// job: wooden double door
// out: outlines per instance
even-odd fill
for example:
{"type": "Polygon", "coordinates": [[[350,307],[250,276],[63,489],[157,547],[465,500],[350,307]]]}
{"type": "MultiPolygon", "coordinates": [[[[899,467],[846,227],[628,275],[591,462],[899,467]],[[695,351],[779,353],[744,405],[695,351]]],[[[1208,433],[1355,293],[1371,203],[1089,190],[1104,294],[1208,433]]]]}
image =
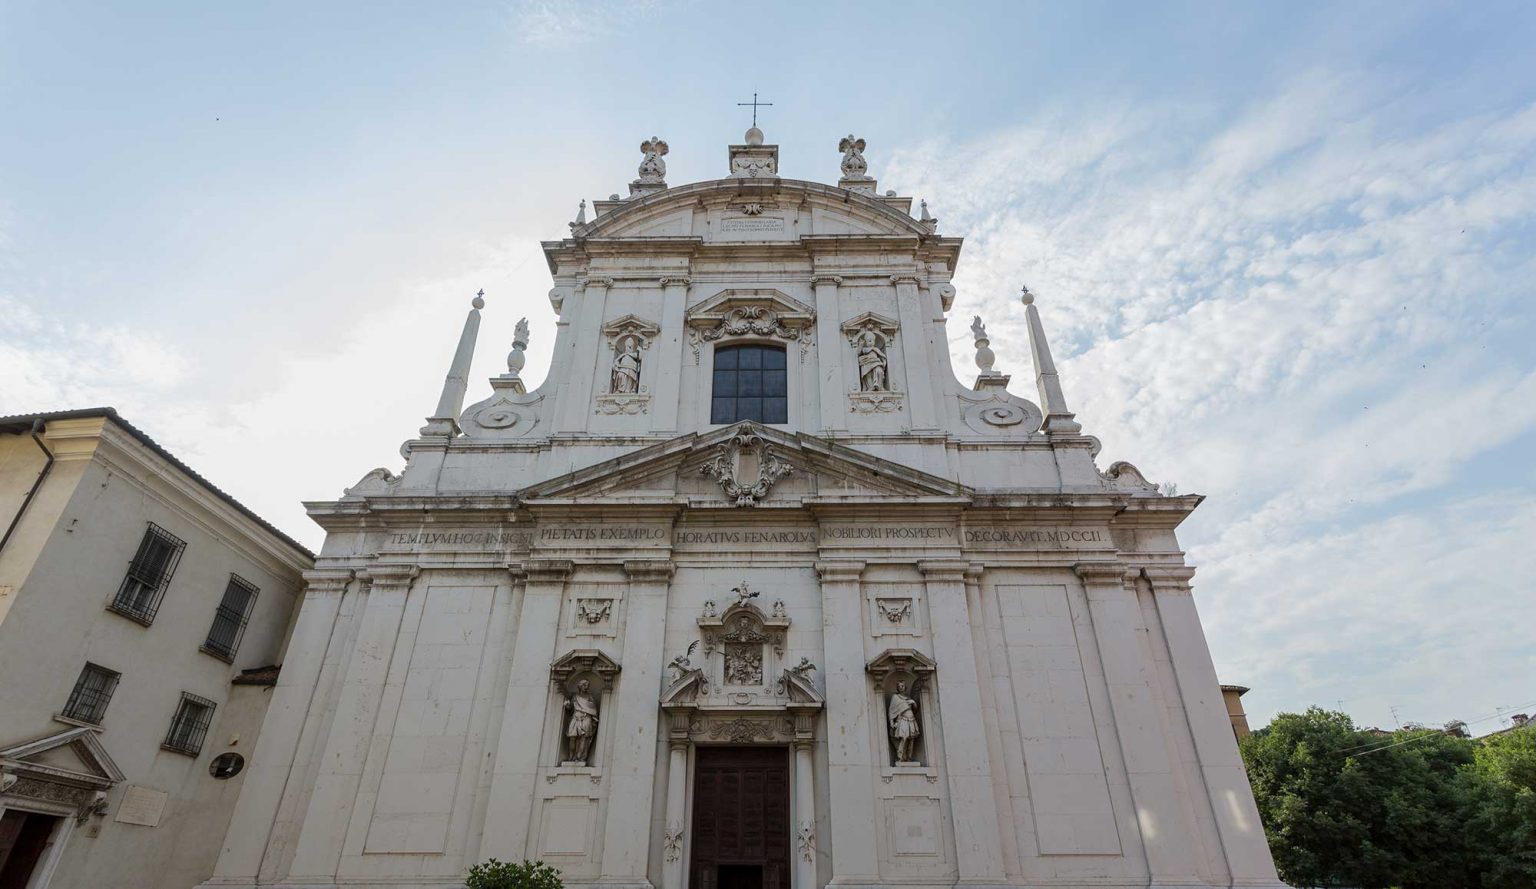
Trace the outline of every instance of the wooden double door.
{"type": "Polygon", "coordinates": [[[784,747],[701,746],[696,749],[689,886],[693,889],[790,889],[791,822],[789,804],[789,751],[784,747]]]}

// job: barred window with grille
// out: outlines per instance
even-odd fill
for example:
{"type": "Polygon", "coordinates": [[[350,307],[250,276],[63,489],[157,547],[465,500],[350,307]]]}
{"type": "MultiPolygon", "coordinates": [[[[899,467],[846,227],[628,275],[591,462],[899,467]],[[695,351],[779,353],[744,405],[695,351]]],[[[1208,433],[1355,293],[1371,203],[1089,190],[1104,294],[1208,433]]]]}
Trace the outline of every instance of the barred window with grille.
{"type": "Polygon", "coordinates": [[[162,748],[193,756],[200,752],[216,706],[215,702],[189,693],[183,692],[162,748]]]}
{"type": "Polygon", "coordinates": [[[122,583],[109,608],[114,611],[147,626],[152,623],[163,594],[171,579],[186,543],[153,523],[149,523],[143,539],[122,583]]]}
{"type": "Polygon", "coordinates": [[[62,714],[66,717],[95,725],[102,721],[106,709],[120,678],[120,673],[88,662],[82,670],[69,697],[62,714]]]}
{"type": "Polygon", "coordinates": [[[202,651],[228,662],[233,660],[248,622],[251,610],[259,592],[257,587],[235,574],[231,574],[228,584],[218,607],[202,651]]]}

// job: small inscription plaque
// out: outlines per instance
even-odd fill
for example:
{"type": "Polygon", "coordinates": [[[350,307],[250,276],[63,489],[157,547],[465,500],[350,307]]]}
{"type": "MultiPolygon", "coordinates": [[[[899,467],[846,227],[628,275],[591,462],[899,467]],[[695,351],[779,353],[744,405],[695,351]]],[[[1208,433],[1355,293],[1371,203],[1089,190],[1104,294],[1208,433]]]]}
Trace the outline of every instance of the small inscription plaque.
{"type": "Polygon", "coordinates": [[[727,218],[722,220],[720,228],[721,232],[780,232],[785,230],[785,219],[781,217],[761,216],[753,217],[727,218]]]}
{"type": "Polygon", "coordinates": [[[1092,548],[1112,545],[1109,534],[1103,528],[1080,528],[1066,527],[1032,528],[980,527],[964,529],[964,542],[968,545],[989,546],[993,548],[1092,548]]]}
{"type": "Polygon", "coordinates": [[[152,827],[158,827],[169,793],[150,788],[130,785],[126,790],[120,803],[114,820],[124,823],[152,827]]]}
{"type": "Polygon", "coordinates": [[[956,531],[953,527],[937,526],[864,525],[822,525],[822,536],[827,541],[861,541],[925,543],[930,544],[952,544],[956,542],[956,531]]]}
{"type": "Polygon", "coordinates": [[[553,526],[539,528],[538,539],[541,543],[590,542],[644,542],[665,541],[670,530],[663,526],[633,526],[599,525],[595,526],[553,526]]]}
{"type": "Polygon", "coordinates": [[[479,549],[509,547],[518,548],[528,548],[532,538],[531,530],[509,531],[474,529],[457,529],[453,530],[397,532],[390,534],[386,540],[386,546],[393,548],[420,549],[479,549]]]}

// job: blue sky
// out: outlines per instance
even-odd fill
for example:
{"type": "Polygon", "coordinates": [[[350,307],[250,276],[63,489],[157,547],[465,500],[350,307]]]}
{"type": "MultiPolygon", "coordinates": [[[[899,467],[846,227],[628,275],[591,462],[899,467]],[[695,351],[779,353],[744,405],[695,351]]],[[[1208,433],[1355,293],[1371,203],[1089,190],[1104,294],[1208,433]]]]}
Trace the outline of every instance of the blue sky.
{"type": "MultiPolygon", "coordinates": [[[[928,199],[944,233],[966,236],[955,316],[985,315],[1000,369],[1029,375],[1017,284],[1036,290],[1072,405],[1105,454],[1209,498],[1181,534],[1199,573],[1196,592],[1222,679],[1254,687],[1245,701],[1257,721],[1314,703],[1342,707],[1363,723],[1470,721],[1493,730],[1508,707],[1536,711],[1536,505],[1536,311],[1536,11],[1524,3],[1195,4],[540,2],[345,4],[71,3],[0,2],[0,413],[110,403],[228,490],[305,541],[320,539],[297,501],[333,497],[373,466],[399,467],[398,446],[431,410],[470,293],[488,291],[476,376],[496,373],[518,316],[533,325],[527,379],[542,378],[554,329],[538,240],[562,236],[578,202],[625,190],[647,136],[667,138],[671,183],[718,177],[749,116],[734,103],[763,94],[762,128],[781,146],[785,176],[834,181],[839,136],[858,133],[881,186],[928,199]]],[[[965,323],[952,325],[957,368],[970,373],[965,323]]]]}

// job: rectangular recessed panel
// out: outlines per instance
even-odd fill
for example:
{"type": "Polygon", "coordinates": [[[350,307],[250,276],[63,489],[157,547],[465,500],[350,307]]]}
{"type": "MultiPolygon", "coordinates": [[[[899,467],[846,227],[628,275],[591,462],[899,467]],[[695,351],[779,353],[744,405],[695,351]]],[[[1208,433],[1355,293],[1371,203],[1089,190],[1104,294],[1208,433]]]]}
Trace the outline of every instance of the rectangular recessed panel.
{"type": "Polygon", "coordinates": [[[1039,847],[1042,854],[1119,854],[1121,850],[1074,624],[1066,585],[998,585],[997,592],[1012,686],[1039,847]]]}

